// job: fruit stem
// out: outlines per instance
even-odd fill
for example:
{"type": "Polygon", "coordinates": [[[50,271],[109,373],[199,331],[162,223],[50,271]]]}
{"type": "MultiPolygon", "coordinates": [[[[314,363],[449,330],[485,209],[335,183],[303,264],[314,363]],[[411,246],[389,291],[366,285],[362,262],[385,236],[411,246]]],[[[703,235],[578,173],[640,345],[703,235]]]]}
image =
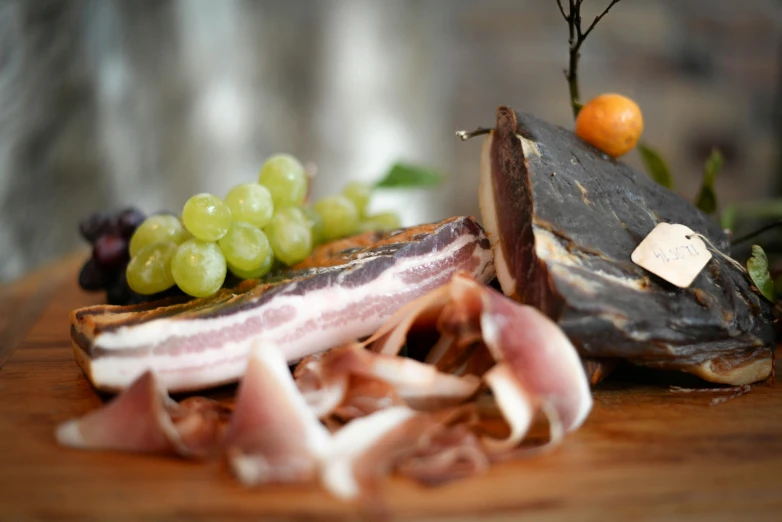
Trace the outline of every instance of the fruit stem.
{"type": "Polygon", "coordinates": [[[581,6],[584,0],[569,0],[569,11],[566,13],[562,4],[562,0],[557,0],[557,4],[563,17],[568,24],[569,32],[569,65],[568,70],[564,72],[568,82],[571,105],[573,111],[574,119],[576,119],[581,108],[578,79],[578,63],[580,56],[580,49],[582,44],[597,24],[619,0],[612,0],[602,13],[595,17],[595,18],[586,31],[582,31],[581,24],[581,6]]]}
{"type": "Polygon", "coordinates": [[[456,136],[460,138],[463,141],[465,141],[476,136],[481,135],[488,134],[494,130],[493,128],[480,128],[480,127],[472,131],[466,131],[462,130],[456,131],[456,136]]]}

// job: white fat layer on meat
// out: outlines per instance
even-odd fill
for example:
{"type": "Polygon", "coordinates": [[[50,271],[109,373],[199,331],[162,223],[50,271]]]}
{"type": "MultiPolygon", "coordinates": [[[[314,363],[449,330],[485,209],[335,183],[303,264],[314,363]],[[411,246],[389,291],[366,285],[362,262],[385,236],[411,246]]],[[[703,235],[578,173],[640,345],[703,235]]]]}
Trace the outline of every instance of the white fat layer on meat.
{"type": "Polygon", "coordinates": [[[487,232],[494,255],[494,265],[497,278],[504,293],[509,296],[515,291],[516,282],[507,264],[500,242],[492,180],[491,155],[490,154],[493,137],[493,133],[488,135],[483,144],[481,155],[481,169],[479,187],[479,205],[483,226],[487,232]]]}
{"type": "Polygon", "coordinates": [[[519,140],[522,146],[522,151],[525,158],[527,158],[533,155],[540,157],[540,151],[537,143],[522,136],[517,134],[516,136],[519,140]]]}
{"type": "MultiPolygon", "coordinates": [[[[213,319],[159,319],[101,334],[95,338],[95,345],[106,351],[128,349],[149,345],[151,349],[133,356],[115,356],[104,354],[90,362],[90,371],[96,386],[106,388],[124,388],[147,369],[152,369],[168,391],[197,389],[206,386],[233,381],[243,374],[250,347],[256,341],[281,346],[289,363],[310,354],[371,334],[386,321],[394,310],[376,310],[360,320],[355,319],[363,310],[354,308],[366,298],[368,307],[376,306],[379,300],[407,302],[446,282],[461,266],[430,273],[426,279],[416,284],[402,283],[399,273],[445,259],[460,249],[479,239],[467,233],[454,241],[447,249],[412,258],[400,258],[394,268],[386,270],[370,283],[348,289],[337,283],[328,287],[310,291],[303,296],[280,294],[262,306],[213,319]],[[192,336],[238,325],[253,317],[259,317],[274,311],[290,311],[292,318],[282,324],[235,342],[227,342],[211,348],[178,355],[156,354],[154,346],[174,336],[192,336]],[[308,323],[322,323],[321,314],[325,312],[330,314],[342,311],[345,315],[341,320],[322,328],[306,328],[308,323]]],[[[473,272],[485,277],[492,260],[491,252],[478,248],[472,257],[480,257],[480,266],[473,272]]]]}
{"type": "Polygon", "coordinates": [[[521,442],[528,431],[533,419],[533,405],[531,399],[524,390],[511,369],[504,363],[500,363],[488,371],[484,376],[484,380],[491,389],[497,405],[510,429],[510,433],[506,439],[502,440],[485,438],[484,442],[491,450],[506,450],[514,448],[521,442]]]}
{"type": "Polygon", "coordinates": [[[495,361],[500,362],[503,358],[502,350],[499,348],[501,331],[507,321],[505,317],[495,314],[489,314],[482,312],[480,318],[481,334],[485,344],[495,361]]]}
{"type": "Polygon", "coordinates": [[[434,366],[409,359],[397,358],[385,359],[378,357],[374,364],[374,375],[392,385],[402,398],[433,397],[431,396],[443,397],[462,396],[466,397],[472,395],[480,385],[480,379],[473,375],[459,376],[439,372],[434,366]]]}
{"type": "Polygon", "coordinates": [[[642,277],[635,278],[618,276],[599,270],[594,270],[586,267],[578,256],[568,251],[562,244],[560,239],[549,231],[540,227],[534,227],[536,256],[547,263],[551,272],[558,275],[559,279],[565,280],[590,295],[595,295],[601,291],[605,291],[605,285],[619,285],[627,289],[641,292],[645,290],[647,283],[646,279],[642,277]],[[572,268],[579,268],[586,271],[583,275],[577,271],[569,270],[572,268]]]}
{"type": "Polygon", "coordinates": [[[313,467],[311,459],[303,458],[297,461],[288,459],[283,467],[273,465],[266,456],[238,455],[231,458],[231,466],[232,470],[242,484],[246,486],[253,486],[270,482],[281,483],[299,483],[311,474],[313,467]]]}
{"type": "Polygon", "coordinates": [[[612,283],[620,285],[628,289],[638,291],[644,291],[648,285],[646,278],[639,278],[621,277],[604,272],[600,270],[596,270],[592,272],[599,278],[612,283]]]}
{"type": "Polygon", "coordinates": [[[772,373],[773,361],[769,351],[769,356],[765,358],[755,360],[741,366],[732,369],[726,372],[724,369],[716,370],[715,365],[716,360],[709,360],[697,365],[684,368],[684,371],[693,374],[711,382],[739,386],[755,383],[765,379],[772,373]]]}
{"type": "Polygon", "coordinates": [[[357,460],[369,449],[391,431],[400,426],[416,413],[412,410],[404,406],[397,406],[378,411],[367,416],[353,420],[333,435],[330,451],[323,463],[321,478],[324,487],[335,496],[342,499],[353,499],[359,494],[359,486],[354,476],[353,467],[357,460]]]}
{"type": "Polygon", "coordinates": [[[74,419],[61,424],[56,430],[56,437],[57,441],[60,445],[77,448],[85,448],[90,445],[85,440],[79,427],[79,419],[74,419]]]}
{"type": "Polygon", "coordinates": [[[562,244],[560,238],[545,228],[533,225],[535,241],[535,254],[539,259],[565,266],[574,267],[582,267],[583,265],[580,259],[575,255],[567,250],[562,244]]]}
{"type": "Polygon", "coordinates": [[[337,379],[322,388],[310,391],[303,392],[304,397],[309,407],[315,415],[321,418],[329,415],[332,411],[338,407],[345,397],[348,383],[347,378],[337,379]]]}

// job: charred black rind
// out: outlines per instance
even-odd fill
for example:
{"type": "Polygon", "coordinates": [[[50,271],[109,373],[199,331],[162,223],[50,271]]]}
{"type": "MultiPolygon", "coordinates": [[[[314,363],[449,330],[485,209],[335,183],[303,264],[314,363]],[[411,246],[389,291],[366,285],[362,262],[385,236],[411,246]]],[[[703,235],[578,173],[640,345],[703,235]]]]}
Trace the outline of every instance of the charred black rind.
{"type": "Polygon", "coordinates": [[[729,238],[717,224],[685,200],[622,163],[604,155],[564,129],[507,108],[499,108],[492,155],[495,183],[530,207],[518,213],[518,203],[495,191],[499,224],[515,210],[519,222],[510,228],[521,231],[506,252],[522,261],[514,266],[520,299],[543,310],[559,323],[583,355],[596,358],[616,357],[659,368],[682,369],[721,357],[724,364],[738,364],[760,357],[767,357],[775,344],[772,305],[752,289],[747,276],[716,253],[688,289],[677,288],[631,262],[630,255],[642,239],[660,222],[681,223],[700,233],[724,253],[728,253],[729,238]],[[537,257],[535,245],[542,240],[552,242],[566,254],[570,264],[537,257]],[[521,148],[514,132],[535,142],[540,153],[520,159],[521,148]],[[513,133],[508,128],[509,122],[517,123],[513,133]],[[528,230],[532,229],[534,238],[530,242],[528,230]],[[536,287],[524,291],[523,285],[536,287]]]}
{"type": "MultiPolygon", "coordinates": [[[[322,268],[310,268],[288,272],[277,282],[265,284],[248,281],[234,289],[224,289],[212,297],[155,308],[148,305],[144,307],[92,307],[75,311],[72,315],[71,335],[74,342],[90,357],[97,358],[109,353],[115,356],[124,354],[122,350],[105,350],[99,345],[91,344],[90,339],[76,327],[77,323],[94,314],[90,309],[99,308],[103,314],[123,314],[129,312],[142,312],[129,315],[116,322],[96,329],[94,334],[116,331],[120,328],[134,325],[154,319],[171,318],[186,320],[215,318],[259,307],[278,295],[303,295],[310,291],[336,284],[337,278],[342,286],[364,285],[378,277],[390,266],[404,259],[443,250],[465,235],[474,236],[475,240],[465,244],[462,250],[473,252],[478,248],[489,251],[490,245],[481,226],[471,217],[459,217],[446,220],[431,232],[423,235],[404,236],[405,240],[376,247],[368,247],[355,251],[346,261],[351,262],[361,260],[360,263],[339,265],[322,268]]],[[[126,353],[133,355],[136,351],[130,348],[126,353]]]]}

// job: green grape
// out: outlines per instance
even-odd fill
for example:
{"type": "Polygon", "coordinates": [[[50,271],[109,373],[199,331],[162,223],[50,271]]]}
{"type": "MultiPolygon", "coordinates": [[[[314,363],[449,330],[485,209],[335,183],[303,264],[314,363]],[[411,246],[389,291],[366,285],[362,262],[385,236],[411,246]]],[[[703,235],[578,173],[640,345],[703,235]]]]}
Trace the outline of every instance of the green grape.
{"type": "Polygon", "coordinates": [[[271,157],[263,164],[259,176],[259,183],[267,188],[271,194],[275,208],[302,205],[307,193],[308,179],[304,168],[298,160],[292,156],[285,154],[279,154],[271,157]]]}
{"type": "Polygon", "coordinates": [[[304,214],[311,232],[313,246],[316,246],[324,242],[323,228],[324,226],[323,219],[320,215],[314,208],[308,206],[306,207],[302,207],[302,211],[304,214]]]}
{"type": "Polygon", "coordinates": [[[205,241],[217,241],[229,230],[232,220],[231,211],[227,204],[215,195],[203,193],[191,197],[184,205],[182,219],[187,230],[196,238],[205,241]]]}
{"type": "Polygon", "coordinates": [[[233,266],[243,271],[251,271],[259,269],[267,259],[273,255],[271,247],[265,234],[259,229],[247,223],[241,222],[234,222],[226,235],[219,240],[218,244],[224,255],[229,266],[233,266]]]}
{"type": "Polygon", "coordinates": [[[387,211],[368,216],[360,223],[360,229],[362,232],[371,231],[378,231],[391,230],[401,228],[401,222],[399,217],[395,212],[387,211]]]}
{"type": "Polygon", "coordinates": [[[350,199],[341,195],[332,195],[324,198],[315,203],[314,208],[319,213],[323,220],[323,232],[325,241],[329,241],[352,235],[358,230],[359,224],[359,217],[357,209],[350,199]]]}
{"type": "Polygon", "coordinates": [[[129,245],[129,252],[131,257],[135,256],[139,251],[148,246],[158,243],[172,241],[178,244],[183,242],[187,239],[189,235],[176,216],[162,214],[149,216],[135,231],[132,236],[129,245]]]}
{"type": "Polygon", "coordinates": [[[228,193],[225,200],[231,211],[232,218],[234,222],[246,222],[258,228],[262,228],[268,224],[272,217],[274,209],[271,194],[267,188],[257,183],[249,183],[235,186],[228,193]]]}
{"type": "Polygon", "coordinates": [[[217,244],[196,239],[192,239],[180,244],[171,262],[171,270],[174,279],[179,288],[189,295],[196,297],[205,297],[213,294],[220,289],[225,279],[227,268],[225,258],[217,244]]]}
{"type": "Polygon", "coordinates": [[[279,209],[275,214],[275,216],[281,216],[287,219],[304,225],[309,226],[309,221],[302,207],[285,207],[279,209]]]}
{"type": "Polygon", "coordinates": [[[353,202],[361,218],[365,216],[367,207],[371,198],[372,189],[371,185],[361,182],[355,181],[348,184],[343,190],[342,194],[353,202]]]}
{"type": "Polygon", "coordinates": [[[259,279],[267,274],[272,268],[274,261],[274,256],[272,251],[270,248],[269,254],[260,267],[254,270],[246,271],[238,268],[228,263],[228,268],[233,274],[242,279],[259,279]]]}
{"type": "Polygon", "coordinates": [[[129,262],[126,269],[126,277],[128,285],[133,291],[143,295],[149,295],[164,291],[176,285],[171,270],[171,261],[178,247],[176,243],[169,241],[149,245],[141,249],[129,262]]]}
{"type": "Polygon", "coordinates": [[[305,259],[312,252],[312,234],[308,222],[301,209],[295,207],[279,208],[270,223],[264,230],[273,250],[275,257],[287,266],[291,266],[305,259]]]}

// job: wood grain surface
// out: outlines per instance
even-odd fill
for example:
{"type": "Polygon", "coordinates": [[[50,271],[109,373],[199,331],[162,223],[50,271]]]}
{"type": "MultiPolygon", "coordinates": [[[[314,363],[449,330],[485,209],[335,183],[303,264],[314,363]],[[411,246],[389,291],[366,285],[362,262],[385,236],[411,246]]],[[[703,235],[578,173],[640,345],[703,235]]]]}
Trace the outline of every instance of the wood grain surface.
{"type": "MultiPolygon", "coordinates": [[[[782,520],[782,385],[757,384],[748,394],[712,407],[712,393],[671,393],[669,383],[692,385],[692,380],[640,371],[629,371],[595,389],[595,408],[583,428],[567,437],[563,445],[548,455],[496,465],[484,475],[430,490],[400,479],[390,479],[384,490],[385,505],[392,520],[541,520],[545,521],[616,520],[782,520]]],[[[177,459],[73,450],[57,447],[53,435],[56,424],[100,406],[102,400],[92,389],[73,360],[68,334],[68,313],[72,308],[98,302],[101,297],[80,292],[75,282],[78,266],[72,259],[69,266],[57,265],[18,286],[2,289],[3,334],[20,339],[8,351],[0,377],[0,520],[21,520],[338,520],[367,518],[358,507],[333,500],[317,487],[267,487],[250,491],[234,482],[223,462],[197,463],[177,459]]],[[[230,386],[214,393],[230,396],[230,386]]]]}

